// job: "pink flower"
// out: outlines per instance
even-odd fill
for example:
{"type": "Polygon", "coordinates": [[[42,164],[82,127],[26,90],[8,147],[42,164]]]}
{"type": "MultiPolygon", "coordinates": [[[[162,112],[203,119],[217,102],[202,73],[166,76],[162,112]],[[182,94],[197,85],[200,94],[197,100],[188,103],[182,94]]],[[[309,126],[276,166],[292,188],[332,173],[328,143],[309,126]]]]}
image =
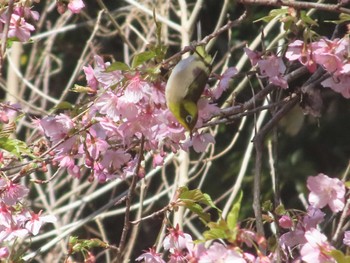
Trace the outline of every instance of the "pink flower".
{"type": "Polygon", "coordinates": [[[83,68],[85,75],[87,83],[89,86],[91,88],[96,91],[98,87],[98,82],[94,74],[94,70],[91,65],[87,65],[89,66],[84,66],[83,68]]]}
{"type": "Polygon", "coordinates": [[[243,259],[242,255],[235,251],[236,250],[226,248],[225,246],[217,242],[214,242],[209,248],[203,256],[201,256],[198,262],[201,263],[207,263],[216,262],[229,263],[233,262],[238,263],[245,263],[246,261],[247,260],[243,259]]]}
{"type": "Polygon", "coordinates": [[[40,16],[39,13],[39,12],[31,10],[29,7],[24,6],[14,7],[13,13],[18,15],[24,18],[28,19],[32,19],[36,21],[38,21],[40,16]]]}
{"type": "Polygon", "coordinates": [[[288,229],[292,227],[293,226],[293,222],[291,218],[287,215],[283,215],[279,220],[278,222],[279,222],[280,227],[288,229]]]}
{"type": "Polygon", "coordinates": [[[350,231],[345,231],[344,233],[344,237],[343,242],[345,245],[350,246],[350,231]]]}
{"type": "Polygon", "coordinates": [[[328,87],[337,92],[341,94],[342,94],[342,96],[346,98],[350,98],[350,87],[349,83],[350,81],[350,77],[349,75],[341,74],[337,76],[333,76],[321,82],[321,85],[324,87],[328,87]]]}
{"type": "Polygon", "coordinates": [[[301,220],[298,220],[297,226],[292,230],[284,234],[280,237],[280,243],[284,246],[290,247],[291,248],[297,245],[303,244],[306,243],[305,234],[305,232],[309,230],[317,227],[317,225],[323,221],[325,214],[320,210],[309,205],[307,213],[301,220]]]}
{"type": "Polygon", "coordinates": [[[9,225],[0,230],[0,242],[7,241],[11,241],[17,238],[23,238],[27,236],[28,234],[28,230],[23,228],[22,223],[23,222],[21,222],[15,218],[13,218],[12,223],[9,225]]]}
{"type": "MultiPolygon", "coordinates": [[[[1,196],[2,200],[6,205],[10,206],[14,205],[29,193],[29,189],[24,186],[17,184],[13,183],[12,181],[8,181],[5,187],[2,183],[2,191],[1,196]]],[[[0,179],[0,181],[3,183],[5,181],[4,179],[0,179]]]]}
{"type": "Polygon", "coordinates": [[[317,65],[313,58],[310,46],[306,44],[302,41],[301,40],[297,40],[289,44],[288,49],[285,55],[287,59],[291,60],[289,61],[299,60],[299,62],[303,65],[307,67],[310,72],[315,72],[317,65]]]}
{"type": "Polygon", "coordinates": [[[6,247],[0,247],[0,259],[4,259],[8,257],[10,254],[10,252],[8,248],[6,247]]]}
{"type": "Polygon", "coordinates": [[[6,103],[0,103],[0,123],[5,123],[5,124],[9,123],[9,121],[13,119],[19,111],[20,110],[20,106],[17,104],[11,104],[8,102],[6,103]]]}
{"type": "Polygon", "coordinates": [[[38,234],[41,227],[44,223],[52,223],[56,221],[57,220],[55,216],[49,215],[45,216],[41,216],[42,211],[41,210],[38,214],[32,213],[30,213],[30,220],[25,224],[25,228],[34,235],[36,235],[38,234]]]}
{"type": "Polygon", "coordinates": [[[163,241],[163,245],[164,249],[168,250],[172,253],[176,250],[180,250],[184,249],[188,247],[193,248],[193,242],[192,238],[189,234],[185,233],[179,229],[179,227],[177,224],[176,228],[173,228],[169,229],[169,234],[165,237],[163,241]]]}
{"type": "Polygon", "coordinates": [[[308,177],[307,182],[307,186],[310,191],[309,198],[308,196],[309,203],[313,206],[317,208],[322,208],[328,205],[334,213],[341,211],[344,207],[345,186],[344,186],[343,182],[336,178],[331,178],[323,174],[320,174],[314,177],[308,177]]]}
{"type": "Polygon", "coordinates": [[[192,139],[193,149],[198,153],[200,152],[204,152],[209,144],[212,143],[214,144],[215,142],[215,138],[209,133],[206,133],[202,134],[198,134],[194,135],[192,139]]]}
{"type": "Polygon", "coordinates": [[[44,131],[46,136],[50,138],[51,141],[55,144],[66,137],[69,133],[74,127],[74,124],[72,120],[68,116],[64,114],[59,114],[61,115],[53,116],[49,116],[42,119],[41,119],[39,123],[42,128],[44,131]]]}
{"type": "Polygon", "coordinates": [[[135,75],[129,82],[129,83],[125,89],[124,95],[123,98],[125,102],[136,103],[137,103],[142,99],[147,96],[151,96],[151,88],[149,84],[141,79],[139,75],[135,75]]]}
{"type": "Polygon", "coordinates": [[[265,59],[259,60],[258,63],[262,76],[265,76],[269,78],[269,82],[284,89],[288,89],[288,84],[286,80],[285,80],[283,76],[286,70],[286,67],[281,57],[278,57],[274,55],[271,55],[265,59]]]}
{"type": "Polygon", "coordinates": [[[120,168],[121,168],[121,166],[125,164],[131,159],[131,155],[120,149],[116,150],[108,150],[104,153],[103,158],[100,163],[101,163],[101,165],[112,172],[114,172],[120,168]]]}
{"type": "MultiPolygon", "coordinates": [[[[29,40],[31,34],[30,31],[34,31],[35,30],[34,26],[26,22],[24,18],[14,13],[11,16],[9,29],[8,33],[8,37],[11,38],[15,38],[15,37],[19,39],[19,41],[24,42],[29,40]]],[[[6,19],[7,14],[3,14],[0,18],[0,22],[5,23],[6,23],[7,19],[7,17],[6,19]]]]}
{"type": "Polygon", "coordinates": [[[80,13],[81,9],[83,9],[85,6],[84,2],[81,0],[70,0],[69,4],[68,5],[68,9],[73,13],[80,13]]]}
{"type": "Polygon", "coordinates": [[[308,263],[308,262],[313,263],[328,263],[337,262],[330,255],[329,257],[329,252],[334,249],[327,241],[327,237],[321,233],[316,229],[311,229],[305,233],[305,237],[307,241],[307,243],[303,245],[300,251],[301,257],[302,260],[308,263]]]}
{"type": "Polygon", "coordinates": [[[140,257],[136,258],[136,261],[140,261],[142,260],[146,263],[165,263],[165,261],[161,258],[161,254],[156,252],[154,248],[150,248],[149,251],[147,251],[139,256],[140,257]]]}
{"type": "Polygon", "coordinates": [[[10,225],[12,221],[12,215],[7,205],[4,204],[6,203],[1,202],[0,205],[0,225],[10,225]]]}
{"type": "Polygon", "coordinates": [[[218,86],[213,90],[211,90],[213,94],[214,99],[217,99],[221,97],[222,93],[228,89],[230,80],[238,73],[238,70],[234,67],[230,67],[226,69],[226,70],[220,78],[220,80],[218,86]]]}
{"type": "Polygon", "coordinates": [[[256,66],[259,60],[261,60],[261,54],[262,56],[261,52],[257,52],[253,51],[248,48],[244,48],[244,50],[246,54],[250,60],[250,61],[252,65],[252,66],[256,66]]]}

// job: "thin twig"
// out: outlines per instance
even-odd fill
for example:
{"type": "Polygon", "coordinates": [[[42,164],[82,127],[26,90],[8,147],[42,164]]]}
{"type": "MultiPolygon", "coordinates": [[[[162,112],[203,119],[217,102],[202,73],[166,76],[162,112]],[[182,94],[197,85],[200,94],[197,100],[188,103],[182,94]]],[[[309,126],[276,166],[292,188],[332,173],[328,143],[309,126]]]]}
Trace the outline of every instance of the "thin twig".
{"type": "Polygon", "coordinates": [[[62,93],[61,97],[59,99],[60,102],[64,100],[68,93],[75,80],[76,77],[81,69],[83,58],[85,58],[87,52],[89,48],[91,43],[95,36],[98,30],[103,12],[103,10],[100,10],[98,14],[96,23],[92,33],[87,41],[83,51],[82,52],[77,64],[63,92],[62,93]]]}
{"type": "Polygon", "coordinates": [[[188,52],[193,51],[194,47],[195,46],[204,46],[209,43],[210,40],[214,38],[233,27],[239,25],[246,18],[247,14],[246,10],[239,18],[233,21],[228,21],[224,26],[203,38],[201,41],[195,43],[195,45],[185,46],[182,50],[162,62],[162,64],[164,68],[168,68],[169,66],[168,65],[170,62],[179,58],[184,54],[188,52]]]}
{"type": "MultiPolygon", "coordinates": [[[[254,177],[254,196],[253,207],[256,219],[256,225],[257,231],[259,235],[264,236],[264,232],[260,200],[261,194],[261,187],[260,189],[261,179],[262,158],[263,150],[264,140],[269,131],[278,123],[281,118],[295,106],[299,99],[299,96],[295,96],[278,111],[267,124],[264,125],[258,132],[253,141],[255,146],[256,152],[255,174],[254,177]]],[[[260,247],[262,251],[265,251],[265,248],[260,247]]]]}
{"type": "Polygon", "coordinates": [[[239,3],[246,4],[256,4],[262,6],[271,6],[280,7],[285,6],[292,7],[296,9],[313,9],[322,10],[330,12],[343,13],[350,14],[350,9],[342,7],[342,5],[340,4],[328,4],[309,2],[298,1],[280,0],[238,0],[239,3]]]}
{"type": "Polygon", "coordinates": [[[1,43],[0,63],[0,76],[2,76],[2,71],[4,60],[4,58],[6,50],[8,35],[10,24],[10,22],[14,6],[14,0],[9,0],[8,4],[7,15],[5,23],[2,34],[1,43]]]}
{"type": "Polygon", "coordinates": [[[139,171],[141,167],[141,163],[143,159],[144,144],[145,140],[143,135],[142,134],[139,153],[137,165],[135,169],[134,175],[132,177],[132,181],[128,191],[127,197],[125,203],[125,208],[124,225],[119,244],[118,248],[119,248],[118,254],[117,256],[119,261],[117,262],[122,262],[122,254],[125,247],[127,234],[128,234],[130,226],[130,210],[132,199],[137,182],[137,180],[139,177],[139,171]]]}

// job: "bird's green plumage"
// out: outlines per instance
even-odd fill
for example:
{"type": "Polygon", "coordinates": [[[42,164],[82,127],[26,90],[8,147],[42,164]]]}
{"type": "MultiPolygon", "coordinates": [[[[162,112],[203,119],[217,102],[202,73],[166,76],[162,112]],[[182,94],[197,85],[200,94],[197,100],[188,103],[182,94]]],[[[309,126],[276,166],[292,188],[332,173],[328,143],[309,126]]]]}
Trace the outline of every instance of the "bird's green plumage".
{"type": "Polygon", "coordinates": [[[211,70],[211,64],[212,57],[205,53],[204,48],[197,47],[196,52],[192,55],[180,61],[173,70],[168,80],[165,94],[168,107],[180,123],[182,125],[188,130],[192,131],[197,121],[198,113],[197,103],[203,92],[211,70]]]}

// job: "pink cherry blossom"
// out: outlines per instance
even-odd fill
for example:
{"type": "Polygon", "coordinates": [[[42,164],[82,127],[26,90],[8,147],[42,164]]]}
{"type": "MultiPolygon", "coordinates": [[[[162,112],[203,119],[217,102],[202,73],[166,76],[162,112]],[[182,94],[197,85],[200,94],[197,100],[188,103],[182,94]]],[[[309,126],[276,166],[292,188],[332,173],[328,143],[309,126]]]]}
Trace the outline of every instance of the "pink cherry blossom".
{"type": "Polygon", "coordinates": [[[288,49],[285,54],[286,58],[290,60],[290,61],[299,60],[300,63],[308,68],[308,70],[312,73],[316,71],[317,65],[313,58],[312,52],[310,51],[311,47],[300,40],[297,40],[289,44],[288,49]]]}
{"type": "Polygon", "coordinates": [[[0,205],[0,225],[7,225],[7,226],[11,224],[12,220],[12,214],[10,208],[3,202],[1,202],[0,205]]]}
{"type": "Polygon", "coordinates": [[[215,89],[211,90],[211,91],[215,100],[221,97],[222,93],[228,89],[230,80],[238,73],[238,70],[234,67],[230,67],[226,69],[226,70],[222,75],[220,78],[219,84],[218,85],[215,89]]]}
{"type": "Polygon", "coordinates": [[[140,261],[143,260],[143,262],[148,263],[165,263],[165,261],[161,258],[161,254],[156,252],[154,248],[150,248],[149,251],[145,251],[145,253],[141,254],[137,259],[136,257],[136,261],[140,261]]]}
{"type": "Polygon", "coordinates": [[[6,247],[0,247],[0,259],[4,259],[8,257],[10,254],[10,252],[8,248],[6,247]]]}
{"type": "Polygon", "coordinates": [[[185,233],[179,229],[179,227],[177,224],[176,228],[173,228],[169,229],[169,234],[165,237],[163,241],[163,245],[164,249],[168,250],[172,253],[176,250],[180,250],[184,249],[188,247],[192,247],[193,246],[193,242],[192,238],[189,234],[185,233]]]}
{"type": "Polygon", "coordinates": [[[20,106],[17,104],[12,104],[8,102],[6,103],[0,103],[0,123],[5,123],[5,124],[9,123],[9,121],[13,119],[20,110],[20,106]]]}
{"type": "Polygon", "coordinates": [[[97,90],[98,86],[98,82],[94,74],[94,70],[91,65],[88,65],[83,67],[83,71],[84,71],[87,83],[91,89],[92,88],[95,92],[97,90]]]}
{"type": "Polygon", "coordinates": [[[229,263],[233,262],[240,263],[245,263],[246,261],[241,254],[232,249],[230,249],[224,246],[224,245],[217,242],[214,242],[208,249],[204,255],[200,257],[199,261],[197,262],[202,263],[207,263],[216,262],[229,263]]]}
{"type": "Polygon", "coordinates": [[[278,220],[280,227],[288,229],[292,227],[293,226],[293,222],[291,218],[287,215],[284,215],[278,220]]]}
{"type": "MultiPolygon", "coordinates": [[[[14,13],[11,16],[9,29],[8,33],[8,37],[11,38],[15,38],[15,37],[19,39],[19,41],[24,42],[28,41],[31,35],[31,33],[30,32],[35,30],[34,26],[26,22],[24,18],[14,13]]],[[[6,23],[7,19],[7,13],[5,13],[0,16],[0,22],[5,23],[6,23]]]]}
{"type": "Polygon", "coordinates": [[[252,66],[256,66],[259,60],[261,60],[262,53],[261,52],[257,52],[249,49],[250,48],[244,48],[244,50],[246,54],[250,60],[250,61],[252,65],[252,66]]]}
{"type": "Polygon", "coordinates": [[[321,82],[321,85],[324,87],[328,87],[337,92],[341,94],[342,94],[342,96],[346,98],[350,98],[350,87],[349,83],[350,79],[350,76],[343,74],[337,76],[333,76],[321,82]]]}
{"type": "Polygon", "coordinates": [[[38,21],[40,16],[39,13],[40,12],[34,11],[30,8],[26,6],[16,6],[13,11],[13,13],[26,19],[32,19],[36,21],[38,21]]]}
{"type": "Polygon", "coordinates": [[[308,196],[309,203],[313,206],[317,208],[322,208],[328,205],[334,213],[341,211],[344,207],[345,186],[343,182],[336,178],[331,178],[324,174],[320,174],[313,177],[308,177],[307,182],[307,186],[310,191],[309,198],[308,196]]]}
{"type": "Polygon", "coordinates": [[[8,181],[4,187],[3,183],[5,180],[1,178],[0,180],[2,183],[2,189],[1,198],[4,203],[9,206],[15,205],[16,203],[22,199],[29,193],[29,189],[22,185],[11,182],[13,181],[8,181]]]}
{"type": "Polygon", "coordinates": [[[204,152],[207,148],[207,146],[211,143],[215,144],[215,138],[209,133],[205,133],[203,134],[198,134],[194,135],[192,139],[193,149],[197,152],[204,152]]]}
{"type": "Polygon", "coordinates": [[[297,221],[298,222],[295,228],[288,232],[280,236],[280,242],[284,248],[286,245],[286,247],[293,248],[294,246],[306,243],[305,234],[305,232],[311,229],[316,228],[318,224],[322,222],[324,219],[325,214],[321,211],[318,209],[311,206],[309,206],[308,209],[307,214],[297,221]]]}
{"type": "Polygon", "coordinates": [[[25,228],[34,235],[36,235],[38,234],[40,229],[44,223],[52,223],[56,221],[57,220],[55,216],[49,215],[43,216],[41,215],[42,211],[41,210],[38,214],[32,213],[30,213],[30,220],[25,224],[25,228]]]}
{"type": "Polygon", "coordinates": [[[58,143],[62,139],[66,138],[70,131],[74,128],[74,124],[72,120],[67,115],[63,114],[58,114],[60,115],[53,116],[49,116],[42,119],[41,119],[39,123],[42,128],[44,131],[46,136],[50,138],[50,139],[54,144],[58,143]]]}
{"type": "Polygon", "coordinates": [[[23,238],[27,236],[29,232],[28,231],[27,229],[22,228],[22,225],[17,222],[14,217],[12,224],[8,226],[7,226],[0,230],[0,242],[7,241],[11,241],[17,238],[23,238]]]}
{"type": "Polygon", "coordinates": [[[85,6],[84,2],[81,0],[70,0],[68,5],[68,9],[73,13],[80,13],[80,12],[85,6]]]}
{"type": "Polygon", "coordinates": [[[266,59],[259,60],[257,64],[260,69],[261,75],[265,77],[265,76],[269,78],[269,82],[284,89],[288,89],[288,84],[286,80],[284,78],[284,74],[286,70],[286,67],[281,57],[278,57],[274,55],[272,55],[265,58],[266,59]]]}
{"type": "Polygon", "coordinates": [[[307,241],[307,243],[303,245],[300,251],[301,257],[302,260],[308,263],[329,263],[336,262],[334,258],[333,258],[328,254],[331,250],[335,249],[327,242],[327,237],[321,233],[321,232],[316,229],[312,228],[314,229],[311,229],[305,233],[305,237],[307,241]]]}
{"type": "Polygon", "coordinates": [[[343,243],[348,246],[350,247],[350,231],[345,231],[344,234],[343,243]]]}

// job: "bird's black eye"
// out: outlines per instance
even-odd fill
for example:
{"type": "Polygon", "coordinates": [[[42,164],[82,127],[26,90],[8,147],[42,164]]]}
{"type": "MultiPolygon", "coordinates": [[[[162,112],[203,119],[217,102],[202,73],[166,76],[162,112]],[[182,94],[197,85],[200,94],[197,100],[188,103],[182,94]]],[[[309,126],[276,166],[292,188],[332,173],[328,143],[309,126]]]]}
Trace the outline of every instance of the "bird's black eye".
{"type": "Polygon", "coordinates": [[[194,118],[190,115],[187,115],[185,119],[186,123],[188,123],[188,124],[192,123],[193,119],[194,118]]]}

